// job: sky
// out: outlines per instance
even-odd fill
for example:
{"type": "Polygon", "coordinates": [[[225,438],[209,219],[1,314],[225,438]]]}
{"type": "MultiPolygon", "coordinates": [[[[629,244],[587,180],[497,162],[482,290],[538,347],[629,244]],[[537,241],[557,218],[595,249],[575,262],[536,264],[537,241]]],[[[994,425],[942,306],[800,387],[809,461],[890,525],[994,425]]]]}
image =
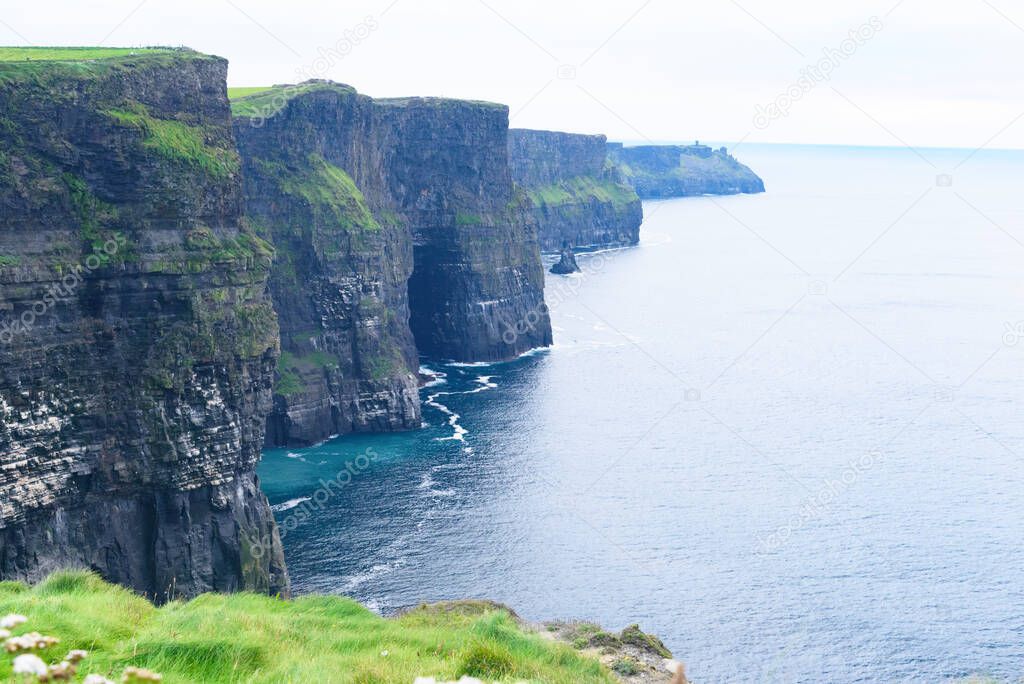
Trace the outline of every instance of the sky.
{"type": "Polygon", "coordinates": [[[627,142],[691,140],[932,147],[1024,148],[1024,2],[1017,0],[864,0],[857,2],[786,0],[438,0],[76,0],[23,2],[0,0],[0,45],[184,45],[230,59],[229,85],[253,86],[295,82],[313,77],[345,82],[373,96],[437,95],[508,103],[512,126],[604,134],[627,142]]]}

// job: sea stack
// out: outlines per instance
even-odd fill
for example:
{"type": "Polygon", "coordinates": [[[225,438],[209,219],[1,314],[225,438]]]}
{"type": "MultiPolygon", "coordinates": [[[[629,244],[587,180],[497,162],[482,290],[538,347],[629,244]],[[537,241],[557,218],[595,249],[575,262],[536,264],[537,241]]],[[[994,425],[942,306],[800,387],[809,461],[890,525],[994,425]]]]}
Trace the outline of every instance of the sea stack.
{"type": "Polygon", "coordinates": [[[560,253],[560,260],[551,267],[550,272],[554,274],[563,275],[580,272],[581,270],[576,261],[573,249],[568,243],[564,243],[560,253]]]}

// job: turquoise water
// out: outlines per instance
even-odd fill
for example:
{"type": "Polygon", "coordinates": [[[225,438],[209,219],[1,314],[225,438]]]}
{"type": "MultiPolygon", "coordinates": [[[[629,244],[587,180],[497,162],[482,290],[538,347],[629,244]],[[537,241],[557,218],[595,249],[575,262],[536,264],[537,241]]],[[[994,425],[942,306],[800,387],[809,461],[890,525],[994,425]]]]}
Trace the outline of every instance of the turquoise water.
{"type": "Polygon", "coordinates": [[[1019,404],[1024,355],[1024,153],[955,151],[837,148],[744,145],[735,153],[765,178],[769,193],[756,196],[681,199],[647,204],[641,246],[581,256],[582,276],[547,278],[557,346],[510,363],[483,367],[423,361],[445,377],[424,391],[426,428],[413,434],[341,438],[312,449],[268,451],[260,473],[284,530],[285,549],[296,590],[349,594],[384,612],[423,600],[482,597],[505,602],[529,618],[589,618],[616,629],[634,621],[663,638],[697,682],[940,682],[978,674],[1017,680],[1024,672],[1024,418],[1019,404]]]}

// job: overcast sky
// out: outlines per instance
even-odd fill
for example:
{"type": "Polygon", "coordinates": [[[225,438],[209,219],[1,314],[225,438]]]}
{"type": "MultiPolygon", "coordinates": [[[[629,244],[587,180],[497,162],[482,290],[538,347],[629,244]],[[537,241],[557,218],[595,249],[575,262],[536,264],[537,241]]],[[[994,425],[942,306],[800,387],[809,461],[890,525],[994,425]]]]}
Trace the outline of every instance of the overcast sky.
{"type": "Polygon", "coordinates": [[[230,85],[264,85],[320,77],[347,83],[372,96],[437,95],[501,101],[511,106],[512,126],[607,133],[611,139],[746,141],[844,144],[1024,148],[1024,4],[1019,0],[864,0],[857,2],[778,0],[620,0],[613,2],[598,0],[288,0],[79,0],[20,2],[5,0],[0,15],[0,43],[15,45],[186,45],[230,59],[230,85]]]}

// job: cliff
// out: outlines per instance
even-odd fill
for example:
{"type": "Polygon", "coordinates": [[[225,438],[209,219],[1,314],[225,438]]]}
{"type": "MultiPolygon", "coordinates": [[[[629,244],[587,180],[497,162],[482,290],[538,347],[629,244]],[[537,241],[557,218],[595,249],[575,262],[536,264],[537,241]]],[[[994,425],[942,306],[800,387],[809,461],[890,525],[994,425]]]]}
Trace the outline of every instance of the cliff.
{"type": "Polygon", "coordinates": [[[410,325],[421,354],[460,361],[506,361],[534,348],[552,344],[551,324],[543,295],[544,277],[538,246],[537,227],[528,217],[523,198],[514,192],[508,158],[508,106],[479,102],[426,98],[377,100],[379,120],[390,135],[388,185],[411,232],[414,246],[414,270],[409,282],[410,325]]]}
{"type": "Polygon", "coordinates": [[[507,155],[507,107],[488,103],[427,98],[373,100],[344,85],[315,80],[301,85],[274,87],[233,101],[235,127],[243,162],[248,213],[258,229],[279,251],[270,288],[280,316],[284,351],[268,438],[275,444],[309,443],[340,432],[406,429],[420,425],[415,373],[419,354],[465,361],[505,360],[551,342],[550,324],[543,302],[543,275],[536,238],[536,226],[526,218],[512,188],[507,155]]]}
{"type": "Polygon", "coordinates": [[[214,590],[287,591],[287,580],[275,523],[254,471],[261,451],[277,353],[277,321],[265,288],[272,250],[243,223],[239,167],[225,91],[226,61],[185,50],[128,51],[103,50],[99,60],[89,51],[26,52],[0,63],[0,363],[0,579],[38,579],[57,567],[80,566],[160,600],[214,590]]]}
{"type": "Polygon", "coordinates": [[[272,413],[268,421],[267,442],[271,445],[307,445],[337,434],[412,429],[421,425],[417,378],[418,357],[409,323],[408,280],[413,270],[412,239],[384,182],[387,166],[372,101],[345,86],[321,83],[278,89],[234,103],[236,136],[242,157],[246,208],[254,227],[278,250],[269,285],[280,322],[282,350],[272,413]]]}
{"type": "Polygon", "coordinates": [[[730,155],[724,147],[716,150],[699,144],[689,146],[655,145],[625,147],[620,143],[608,143],[608,157],[620,167],[625,180],[635,188],[641,198],[651,199],[711,194],[721,195],[764,192],[764,182],[749,168],[730,155]]]}
{"type": "Polygon", "coordinates": [[[509,134],[509,152],[513,181],[525,190],[530,203],[530,212],[537,223],[541,249],[556,253],[566,244],[576,247],[636,244],[639,240],[639,230],[643,217],[641,201],[634,190],[625,183],[617,167],[607,159],[607,141],[604,135],[582,135],[558,132],[514,129],[509,134]]]}

